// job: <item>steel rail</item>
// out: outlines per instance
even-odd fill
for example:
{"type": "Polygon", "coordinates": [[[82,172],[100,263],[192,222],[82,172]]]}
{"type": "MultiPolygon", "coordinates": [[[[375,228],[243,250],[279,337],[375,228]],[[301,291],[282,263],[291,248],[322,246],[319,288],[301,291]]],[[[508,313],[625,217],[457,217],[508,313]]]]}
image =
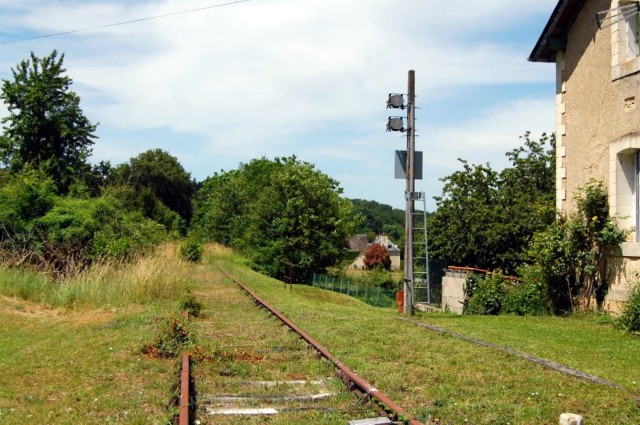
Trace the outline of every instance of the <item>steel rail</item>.
{"type": "Polygon", "coordinates": [[[190,397],[189,380],[189,353],[184,353],[182,357],[182,363],[180,379],[180,386],[181,390],[180,394],[179,417],[179,425],[189,425],[189,401],[190,397]]]}
{"type": "Polygon", "coordinates": [[[301,337],[325,358],[335,365],[335,367],[340,370],[342,377],[358,388],[359,390],[378,402],[388,411],[392,412],[396,416],[392,419],[402,421],[411,425],[425,425],[413,416],[407,411],[395,403],[386,395],[374,387],[350,369],[333,355],[323,346],[281,313],[259,297],[251,290],[224,270],[220,268],[221,272],[245,291],[259,304],[265,308],[301,337]]]}
{"type": "MultiPolygon", "coordinates": [[[[180,390],[179,413],[179,425],[189,425],[190,421],[190,411],[189,407],[190,395],[190,388],[189,384],[190,376],[190,357],[188,353],[183,353],[182,357],[180,379],[180,390]]],[[[185,320],[188,320],[189,316],[188,311],[184,309],[183,315],[185,320]]]]}

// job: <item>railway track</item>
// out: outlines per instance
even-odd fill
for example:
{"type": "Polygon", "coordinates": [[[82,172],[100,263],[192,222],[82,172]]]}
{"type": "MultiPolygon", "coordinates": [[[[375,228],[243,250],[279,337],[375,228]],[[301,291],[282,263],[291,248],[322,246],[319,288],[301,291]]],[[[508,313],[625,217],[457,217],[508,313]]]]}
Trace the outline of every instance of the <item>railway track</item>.
{"type": "Polygon", "coordinates": [[[210,292],[197,294],[207,306],[204,319],[193,322],[203,348],[191,362],[188,358],[182,358],[182,383],[180,425],[241,423],[258,424],[267,422],[271,424],[349,424],[360,425],[397,424],[424,425],[409,413],[352,371],[324,347],[239,281],[223,271],[228,281],[214,283],[210,292]],[[184,388],[187,382],[192,382],[191,388],[184,388]]]}

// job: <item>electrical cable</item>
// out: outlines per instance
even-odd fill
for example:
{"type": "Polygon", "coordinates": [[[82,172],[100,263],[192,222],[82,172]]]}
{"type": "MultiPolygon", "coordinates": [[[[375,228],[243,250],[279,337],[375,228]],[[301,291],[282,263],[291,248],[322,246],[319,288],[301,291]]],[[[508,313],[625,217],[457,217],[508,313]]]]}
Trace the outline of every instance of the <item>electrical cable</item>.
{"type": "Polygon", "coordinates": [[[118,26],[141,22],[151,20],[169,17],[184,14],[197,12],[210,9],[219,8],[252,1],[253,0],[237,0],[229,2],[181,11],[131,20],[81,29],[67,31],[38,36],[6,41],[0,41],[0,45],[4,45],[53,37],[78,33],[91,31],[118,26]]]}

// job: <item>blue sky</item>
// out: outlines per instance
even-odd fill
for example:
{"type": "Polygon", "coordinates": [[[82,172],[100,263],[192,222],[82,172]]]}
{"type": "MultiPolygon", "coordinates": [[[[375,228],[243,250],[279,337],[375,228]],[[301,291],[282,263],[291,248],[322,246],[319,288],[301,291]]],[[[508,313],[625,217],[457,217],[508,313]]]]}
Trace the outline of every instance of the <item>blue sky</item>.
{"type": "MultiPolygon", "coordinates": [[[[407,70],[416,70],[418,150],[424,151],[424,180],[416,182],[416,190],[426,192],[429,211],[436,207],[431,198],[442,193],[439,179],[459,169],[457,157],[499,168],[508,165],[504,153],[519,145],[519,136],[529,129],[535,137],[555,130],[554,65],[530,63],[526,60],[556,4],[556,0],[463,0],[450,10],[446,1],[422,0],[253,0],[243,3],[149,21],[50,38],[0,45],[0,79],[10,79],[12,69],[32,51],[44,57],[54,49],[65,53],[65,64],[86,115],[99,125],[92,160],[121,163],[146,150],[160,147],[175,156],[198,181],[220,170],[229,170],[254,158],[296,155],[339,181],[346,197],[373,200],[404,209],[404,180],[394,180],[394,150],[406,148],[406,140],[398,133],[385,133],[386,116],[397,114],[384,108],[388,92],[407,92],[407,70]]],[[[0,42],[74,30],[225,3],[224,0],[155,0],[134,2],[119,0],[0,0],[0,42]]],[[[0,104],[0,117],[8,113],[0,104]]]]}

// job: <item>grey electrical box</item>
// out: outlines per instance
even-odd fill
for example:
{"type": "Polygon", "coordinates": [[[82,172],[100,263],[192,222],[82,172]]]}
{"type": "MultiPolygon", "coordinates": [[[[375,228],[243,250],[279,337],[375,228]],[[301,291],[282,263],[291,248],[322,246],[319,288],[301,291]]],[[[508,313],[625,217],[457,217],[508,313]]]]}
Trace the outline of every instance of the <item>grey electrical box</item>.
{"type": "MultiPolygon", "coordinates": [[[[406,166],[407,150],[395,150],[395,179],[406,179],[406,166]]],[[[422,180],[423,172],[423,152],[419,151],[415,151],[414,160],[414,179],[418,180],[422,180]]]]}

